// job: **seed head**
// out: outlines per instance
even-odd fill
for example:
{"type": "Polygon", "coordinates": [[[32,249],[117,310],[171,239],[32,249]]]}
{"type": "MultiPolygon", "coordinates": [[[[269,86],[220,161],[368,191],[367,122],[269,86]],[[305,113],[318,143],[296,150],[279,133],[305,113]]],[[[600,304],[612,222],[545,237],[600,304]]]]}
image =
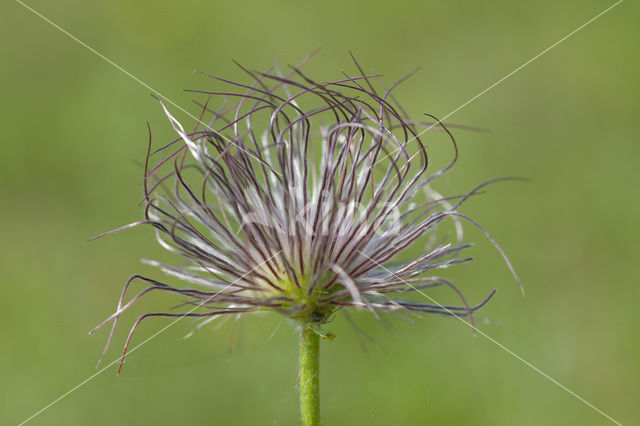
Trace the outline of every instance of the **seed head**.
{"type": "Polygon", "coordinates": [[[151,152],[151,131],[143,181],[145,219],[109,233],[139,225],[152,225],[159,245],[187,260],[177,267],[145,259],[171,277],[187,282],[184,287],[135,274],[125,285],[115,313],[97,327],[113,322],[107,348],[120,315],[147,293],[157,291],[178,294],[184,301],[181,312],[159,312],[142,315],[131,328],[124,353],[138,324],[147,317],[201,317],[196,329],[223,315],[243,315],[267,310],[276,312],[327,337],[333,336],[322,327],[339,308],[350,307],[368,310],[377,316],[379,312],[407,313],[422,312],[467,317],[473,325],[472,313],[486,303],[496,290],[476,306],[469,306],[458,289],[449,281],[432,273],[438,269],[473,260],[460,254],[468,245],[463,243],[461,221],[473,222],[456,209],[489,181],[462,195],[442,197],[431,188],[431,183],[453,166],[459,154],[453,135],[443,123],[428,113],[425,120],[410,120],[390,93],[404,78],[387,89],[380,87],[379,76],[364,74],[356,62],[360,75],[326,83],[315,82],[296,67],[286,76],[276,70],[263,73],[245,70],[251,82],[244,84],[208,76],[229,86],[227,91],[192,91],[209,96],[196,127],[189,132],[160,102],[178,138],[151,152]],[[451,142],[453,160],[442,169],[433,171],[423,137],[425,130],[445,132],[451,142]],[[461,307],[417,302],[402,295],[439,286],[448,286],[460,297],[461,307]],[[456,237],[437,243],[439,224],[448,219],[453,221],[456,237]],[[139,280],[148,285],[126,303],[125,298],[129,286],[139,280]],[[406,260],[408,247],[418,247],[422,252],[419,257],[406,260]],[[223,100],[217,109],[210,108],[211,98],[223,100]]]}

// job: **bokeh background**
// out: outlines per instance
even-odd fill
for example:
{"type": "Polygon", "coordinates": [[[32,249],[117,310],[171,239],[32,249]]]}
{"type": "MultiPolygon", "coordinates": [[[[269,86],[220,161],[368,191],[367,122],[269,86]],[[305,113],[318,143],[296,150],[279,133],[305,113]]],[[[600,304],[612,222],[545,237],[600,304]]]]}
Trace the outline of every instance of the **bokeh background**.
{"type": "MultiPolygon", "coordinates": [[[[462,208],[492,233],[508,253],[527,289],[524,300],[500,257],[480,232],[467,229],[475,262],[445,271],[474,303],[495,287],[499,293],[479,315],[482,330],[623,424],[639,423],[640,371],[638,249],[640,207],[638,122],[640,104],[638,4],[626,1],[449,118],[450,122],[482,127],[491,132],[455,131],[461,150],[460,162],[436,187],[444,193],[463,192],[486,178],[519,175],[531,182],[497,184],[462,208]]],[[[88,237],[140,218],[141,170],[148,119],[157,145],[173,136],[168,122],[148,90],[16,2],[8,0],[0,5],[0,116],[3,140],[0,161],[1,238],[0,357],[0,424],[17,424],[91,375],[107,333],[86,334],[113,311],[123,283],[133,273],[161,274],[139,263],[139,258],[168,258],[155,243],[150,229],[138,229],[89,243],[88,237]]],[[[199,112],[184,89],[205,89],[211,84],[194,69],[245,81],[232,58],[253,69],[293,64],[317,48],[323,49],[304,69],[318,80],[340,79],[342,70],[356,74],[348,53],[351,48],[367,71],[381,72],[389,84],[420,65],[423,69],[397,90],[397,96],[413,117],[428,111],[442,117],[612,4],[606,1],[306,2],[123,1],[29,0],[32,7],[192,113],[199,112]]],[[[456,319],[428,316],[411,324],[395,318],[390,331],[365,314],[356,313],[354,319],[376,341],[363,350],[348,323],[339,316],[329,327],[339,337],[322,345],[322,416],[326,425],[422,424],[445,425],[600,425],[614,424],[456,319]]],[[[296,390],[297,337],[292,326],[275,315],[262,315],[218,328],[210,327],[183,341],[194,322],[183,320],[130,355],[120,378],[113,366],[29,422],[34,425],[192,424],[297,424],[298,413],[296,390]]],[[[124,318],[106,361],[117,359],[129,326],[138,314],[172,304],[176,300],[150,297],[124,318]]],[[[143,324],[133,342],[139,342],[169,323],[160,319],[143,324]]],[[[451,148],[433,139],[433,157],[447,159],[451,148]]],[[[176,116],[188,123],[190,119],[173,107],[176,116]]],[[[438,293],[444,303],[452,300],[448,294],[438,293]]]]}

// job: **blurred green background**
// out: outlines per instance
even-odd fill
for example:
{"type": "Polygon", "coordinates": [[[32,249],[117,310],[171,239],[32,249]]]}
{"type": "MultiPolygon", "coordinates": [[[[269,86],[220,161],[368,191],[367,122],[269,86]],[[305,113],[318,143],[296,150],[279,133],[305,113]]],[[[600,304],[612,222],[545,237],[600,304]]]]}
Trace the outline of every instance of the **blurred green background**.
{"type": "MultiPolygon", "coordinates": [[[[638,116],[640,109],[638,4],[628,0],[452,116],[448,121],[491,129],[489,133],[455,131],[461,150],[460,162],[436,187],[446,193],[461,192],[490,177],[518,175],[532,179],[530,183],[501,183],[461,209],[485,226],[505,248],[527,288],[524,300],[499,255],[480,233],[468,228],[467,240],[478,244],[470,251],[477,261],[446,271],[474,303],[495,287],[500,291],[478,317],[487,319],[482,330],[623,424],[639,424],[640,368],[638,264],[640,227],[638,116]]],[[[2,296],[0,300],[0,424],[17,424],[91,375],[106,338],[106,331],[88,337],[87,332],[112,312],[124,281],[137,271],[161,278],[161,273],[139,263],[140,258],[168,258],[155,243],[150,229],[137,229],[88,244],[88,237],[142,217],[139,163],[146,149],[146,119],[151,123],[157,145],[173,136],[164,114],[145,88],[16,2],[8,0],[0,5],[0,118],[3,130],[0,163],[2,296]]],[[[366,69],[381,72],[389,85],[419,65],[423,69],[397,90],[397,96],[414,118],[426,111],[442,117],[612,4],[604,1],[476,2],[340,2],[70,1],[29,0],[29,5],[192,113],[199,111],[183,89],[206,89],[210,83],[194,69],[245,81],[231,59],[254,69],[293,64],[318,47],[323,49],[304,69],[317,80],[339,79],[343,70],[356,74],[347,52],[351,48],[366,69]]],[[[363,352],[347,322],[339,316],[330,326],[337,340],[322,345],[322,414],[325,425],[423,424],[444,425],[603,425],[613,423],[457,320],[429,315],[413,324],[394,319],[391,333],[364,312],[354,318],[376,341],[363,352]]],[[[185,319],[131,354],[120,378],[113,366],[29,422],[34,425],[197,424],[297,424],[297,339],[293,328],[276,315],[253,316],[237,325],[230,352],[231,321],[221,328],[209,327],[182,341],[194,323],[185,319]]],[[[151,297],[124,317],[106,361],[118,358],[129,324],[141,313],[173,304],[176,300],[151,297]]],[[[169,321],[151,320],[140,328],[133,344],[153,334],[169,321]]],[[[448,157],[450,149],[434,143],[434,156],[448,157]]],[[[171,108],[186,124],[191,119],[171,108]]]]}

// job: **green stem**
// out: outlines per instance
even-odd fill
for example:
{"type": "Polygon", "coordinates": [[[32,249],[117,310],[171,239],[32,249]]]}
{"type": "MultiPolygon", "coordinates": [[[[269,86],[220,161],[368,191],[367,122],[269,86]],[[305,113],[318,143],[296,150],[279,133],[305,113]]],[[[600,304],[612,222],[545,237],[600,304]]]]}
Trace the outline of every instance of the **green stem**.
{"type": "Polygon", "coordinates": [[[309,328],[305,328],[302,332],[300,344],[300,396],[301,418],[303,426],[318,426],[320,422],[319,383],[319,335],[309,328]]]}

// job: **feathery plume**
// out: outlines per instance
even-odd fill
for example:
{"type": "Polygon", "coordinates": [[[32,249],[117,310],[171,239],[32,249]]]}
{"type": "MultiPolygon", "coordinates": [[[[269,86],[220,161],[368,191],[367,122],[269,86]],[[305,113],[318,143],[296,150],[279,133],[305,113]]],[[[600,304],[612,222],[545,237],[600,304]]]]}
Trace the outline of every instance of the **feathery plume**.
{"type": "MultiPolygon", "coordinates": [[[[376,316],[381,312],[406,313],[432,313],[465,317],[473,324],[472,314],[492,297],[495,290],[477,305],[469,305],[453,282],[433,274],[436,270],[472,260],[460,254],[470,245],[463,243],[461,221],[480,227],[456,209],[491,180],[462,195],[443,197],[431,188],[431,183],[454,165],[459,152],[450,128],[428,113],[423,121],[411,121],[391,93],[403,79],[387,89],[379,89],[379,76],[364,74],[358,64],[360,75],[326,83],[315,82],[296,67],[286,76],[277,71],[255,72],[243,68],[251,82],[244,84],[208,76],[229,86],[227,91],[192,91],[224,100],[218,110],[201,103],[202,113],[196,127],[188,132],[159,100],[178,138],[152,152],[150,132],[144,179],[144,219],[106,234],[141,225],[153,226],[158,244],[188,260],[187,265],[173,266],[150,260],[143,261],[188,284],[183,287],[135,274],[125,284],[116,311],[93,331],[111,323],[106,352],[121,314],[150,292],[170,292],[182,297],[182,312],[157,312],[141,315],[130,330],[122,358],[139,323],[150,317],[193,317],[202,319],[196,329],[223,315],[244,315],[261,311],[274,311],[323,336],[333,337],[323,326],[339,308],[366,309],[376,316]],[[445,168],[433,171],[423,138],[424,129],[445,132],[451,142],[453,159],[445,168]],[[423,303],[405,296],[438,286],[450,287],[460,299],[460,307],[423,303]],[[452,218],[456,233],[452,241],[436,243],[438,226],[452,218]],[[401,254],[411,246],[426,247],[420,257],[406,261],[401,254]],[[126,294],[133,282],[143,282],[146,286],[127,302],[126,294]],[[152,168],[151,159],[160,158],[152,168]]],[[[493,239],[482,229],[501,252],[513,273],[513,268],[493,239]]]]}

